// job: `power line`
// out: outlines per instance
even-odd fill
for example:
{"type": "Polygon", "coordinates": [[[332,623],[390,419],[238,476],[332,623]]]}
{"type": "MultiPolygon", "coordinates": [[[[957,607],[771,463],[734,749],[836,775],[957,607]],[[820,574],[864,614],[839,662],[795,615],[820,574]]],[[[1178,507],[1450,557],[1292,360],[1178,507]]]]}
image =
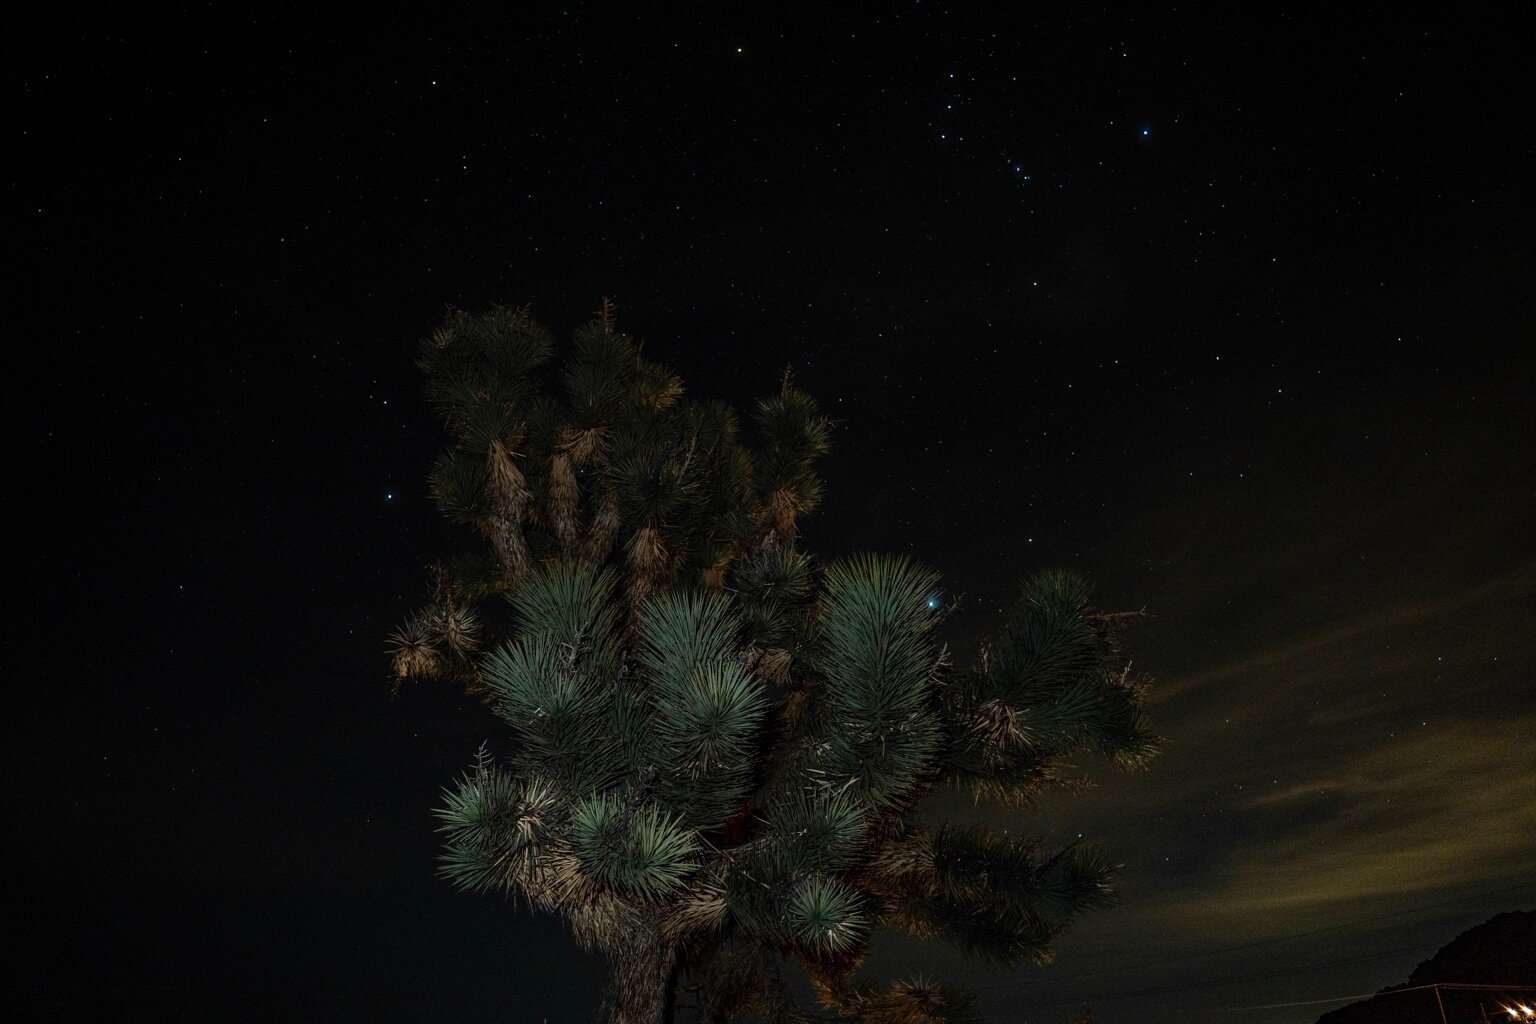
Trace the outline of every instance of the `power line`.
{"type": "Polygon", "coordinates": [[[1343,996],[1294,1002],[1223,1008],[1223,1012],[1239,1012],[1288,1008],[1374,998],[1378,996],[1437,988],[1442,989],[1509,992],[1520,991],[1536,991],[1536,986],[1510,985],[1487,985],[1464,983],[1431,983],[1363,994],[1343,996]]]}
{"type": "MultiPolygon", "coordinates": [[[[1263,940],[1189,954],[1176,955],[1142,962],[1112,973],[1196,959],[1304,938],[1405,915],[1503,895],[1528,889],[1525,883],[1447,901],[1442,901],[1263,940]]],[[[1347,957],[1257,974],[1211,981],[1202,981],[1096,996],[1099,1001],[1107,1002],[1215,988],[1384,959],[1425,949],[1426,943],[1378,953],[1347,957]]],[[[1039,1002],[1030,1000],[1031,1008],[1042,1009],[1082,1003],[1085,999],[1081,995],[1039,1002]]],[[[986,986],[976,986],[974,992],[994,991],[1019,985],[1018,979],[986,986]]],[[[1070,984],[1078,985],[1098,977],[1111,976],[1107,971],[1071,980],[1070,984]]],[[[1344,997],[1338,1000],[1323,1000],[1319,1002],[1347,1001],[1355,997],[1344,997]]]]}
{"type": "MultiPolygon", "coordinates": [[[[1416,913],[1499,896],[1532,888],[1530,883],[1515,885],[1451,900],[1417,906],[1379,915],[1351,920],[1323,927],[1215,949],[1165,956],[1074,978],[1071,983],[1078,984],[1106,977],[1117,977],[1126,972],[1252,949],[1341,930],[1416,913]]],[[[1017,979],[976,987],[975,991],[993,991],[1021,984],[1017,979]]]]}
{"type": "MultiPolygon", "coordinates": [[[[1202,990],[1310,972],[1335,967],[1384,959],[1425,949],[1424,942],[1414,945],[1386,951],[1343,958],[1249,975],[1157,987],[1095,997],[1098,1001],[1109,1002],[1121,1000],[1202,990]]],[[[1039,1002],[1031,1002],[1032,1008],[1046,1008],[1083,1002],[1083,996],[1039,1002]]]]}
{"type": "Polygon", "coordinates": [[[1206,951],[1172,955],[1126,966],[1120,970],[1134,970],[1231,952],[1235,952],[1318,935],[1415,913],[1498,896],[1530,888],[1529,882],[1457,899],[1408,908],[1380,915],[1353,920],[1309,930],[1206,951]]]}
{"type": "Polygon", "coordinates": [[[1267,1010],[1329,1004],[1356,1000],[1369,999],[1381,993],[1367,993],[1360,994],[1282,1003],[1278,1003],[1241,1007],[1232,1007],[1222,1008],[1221,1012],[1242,1012],[1256,1010],[1267,1010]]]}

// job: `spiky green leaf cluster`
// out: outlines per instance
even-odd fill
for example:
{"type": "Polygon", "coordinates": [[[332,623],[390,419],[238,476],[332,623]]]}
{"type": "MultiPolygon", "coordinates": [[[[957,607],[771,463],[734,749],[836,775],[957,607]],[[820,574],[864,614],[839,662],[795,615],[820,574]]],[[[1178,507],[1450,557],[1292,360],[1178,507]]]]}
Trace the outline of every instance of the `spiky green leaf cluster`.
{"type": "Polygon", "coordinates": [[[852,867],[869,832],[870,818],[853,798],[821,788],[813,788],[782,796],[770,802],[764,810],[765,835],[782,848],[774,851],[775,859],[788,865],[792,874],[843,871],[852,867]]]}
{"type": "Polygon", "coordinates": [[[796,941],[816,955],[838,954],[853,949],[865,939],[868,923],[858,891],[842,880],[824,875],[813,875],[801,882],[789,899],[785,908],[789,926],[796,941]]]}
{"type": "Polygon", "coordinates": [[[978,797],[1014,804],[1028,803],[1043,788],[1064,778],[1068,758],[1087,751],[1101,755],[1127,769],[1142,766],[1156,753],[1158,741],[1150,729],[1143,702],[1145,687],[1121,660],[1117,618],[1096,614],[1088,604],[1090,589],[1081,576],[1061,571],[1046,571],[1028,578],[998,637],[972,671],[958,675],[945,695],[945,715],[952,741],[946,766],[950,779],[978,797]]]}
{"type": "Polygon", "coordinates": [[[537,776],[517,777],[492,763],[482,747],[475,766],[453,789],[445,791],[443,805],[435,812],[442,823],[440,830],[446,834],[447,850],[442,860],[442,874],[460,887],[476,891],[498,888],[510,891],[533,880],[533,871],[551,831],[551,823],[561,815],[558,789],[537,776]]]}
{"type": "Polygon", "coordinates": [[[960,827],[943,824],[931,836],[919,830],[905,839],[901,853],[882,864],[875,883],[896,906],[890,924],[915,936],[946,941],[976,959],[1009,966],[1027,960],[1045,964],[1054,956],[1054,938],[1081,912],[1111,903],[1117,869],[1092,845],[1077,844],[1049,853],[1034,839],[979,825],[960,827]]]}
{"type": "MultiPolygon", "coordinates": [[[[446,425],[454,443],[434,460],[428,491],[449,520],[472,527],[489,547],[490,563],[450,559],[435,584],[434,604],[470,608],[512,588],[542,559],[557,558],[623,571],[630,617],[649,596],[685,582],[719,590],[736,561],[768,548],[792,549],[800,516],[817,506],[821,486],[813,464],[826,449],[830,424],[809,397],[785,383],[755,416],[756,446],[743,436],[737,413],[720,401],[689,401],[673,371],[641,356],[639,345],[616,327],[606,303],[600,315],[579,328],[558,364],[551,335],[523,310],[498,308],[481,315],[456,313],[420,347],[428,395],[446,425]]],[[[397,678],[446,678],[465,681],[470,691],[492,699],[470,663],[451,651],[435,629],[436,618],[423,613],[401,628],[392,642],[397,678]]]]}
{"type": "Polygon", "coordinates": [[[865,556],[829,568],[823,582],[814,664],[825,679],[824,697],[828,712],[814,770],[821,784],[835,791],[846,790],[874,812],[886,812],[906,805],[933,768],[942,737],[935,696],[942,649],[934,634],[934,619],[927,603],[938,576],[905,560],[865,556]]]}
{"type": "Polygon", "coordinates": [[[692,859],[698,845],[695,833],[652,802],[630,807],[618,793],[598,793],[577,804],[572,814],[570,836],[572,848],[587,875],[599,885],[619,894],[654,901],[678,892],[696,866],[692,859]]]}
{"type": "Polygon", "coordinates": [[[755,744],[769,703],[762,687],[741,658],[741,627],[728,600],[722,594],[683,590],[653,599],[643,610],[636,636],[635,660],[643,673],[654,714],[649,736],[640,739],[648,758],[660,771],[659,788],[687,821],[702,829],[718,829],[740,805],[754,780],[755,744]]]}

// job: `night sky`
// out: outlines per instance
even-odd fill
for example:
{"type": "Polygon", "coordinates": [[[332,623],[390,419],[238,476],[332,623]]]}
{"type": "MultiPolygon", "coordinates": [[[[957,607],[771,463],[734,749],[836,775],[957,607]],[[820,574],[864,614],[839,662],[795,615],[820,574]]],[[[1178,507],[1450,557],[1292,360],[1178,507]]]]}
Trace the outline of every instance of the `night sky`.
{"type": "MultiPolygon", "coordinates": [[[[1064,565],[1094,578],[1101,607],[1148,610],[1128,639],[1167,751],[1137,776],[1084,763],[1097,788],[1011,815],[1012,827],[1104,842],[1125,865],[1122,906],[1081,919],[1051,968],[988,974],[937,948],[878,941],[871,968],[967,979],[998,1019],[1055,1024],[1091,1000],[1103,1021],[1309,1021],[1335,1004],[1232,1011],[1373,992],[1493,912],[1536,906],[1536,344],[1536,87],[1526,35],[1465,5],[1422,18],[1352,5],[1349,19],[1258,15],[1237,4],[1141,13],[1047,7],[998,20],[930,3],[875,5],[853,15],[618,14],[577,3],[318,16],[191,6],[138,21],[61,20],[10,32],[5,180],[10,373],[12,633],[3,722],[12,871],[12,1011],[19,1020],[585,1021],[601,971],[554,923],[435,879],[435,802],[483,740],[505,741],[499,721],[457,691],[415,685],[391,700],[384,637],[425,595],[425,564],[475,542],[441,520],[425,493],[429,460],[445,439],[421,395],[412,350],[449,309],[525,303],[562,337],[611,296],[621,324],[700,395],[744,404],[775,389],[785,364],[838,422],[823,509],[807,522],[803,546],[828,558],[864,550],[909,553],[940,571],[960,609],[946,624],[962,662],[1027,571],[1064,565]]],[[[933,813],[980,813],[949,797],[933,813]]]]}

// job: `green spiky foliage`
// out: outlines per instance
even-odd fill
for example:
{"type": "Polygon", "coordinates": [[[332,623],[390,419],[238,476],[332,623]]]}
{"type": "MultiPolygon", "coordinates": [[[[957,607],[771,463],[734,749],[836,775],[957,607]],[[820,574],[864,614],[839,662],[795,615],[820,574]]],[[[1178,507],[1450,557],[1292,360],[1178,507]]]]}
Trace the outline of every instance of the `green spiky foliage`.
{"type": "MultiPolygon", "coordinates": [[[[642,357],[637,343],[617,329],[606,301],[599,315],[576,331],[558,367],[552,336],[523,310],[498,308],[480,316],[455,313],[419,347],[428,398],[446,424],[453,443],[433,462],[429,493],[449,520],[469,526],[485,540],[484,548],[432,566],[432,599],[390,636],[396,680],[444,678],[459,681],[488,702],[493,696],[480,674],[479,656],[507,636],[499,616],[482,614],[540,564],[555,559],[618,570],[630,623],[649,596],[683,582],[721,591],[728,571],[748,552],[793,547],[799,516],[816,508],[821,496],[812,464],[827,448],[830,423],[786,375],[778,394],[760,401],[750,420],[763,441],[752,451],[742,443],[738,415],[723,403],[685,401],[680,379],[667,368],[642,357]]],[[[770,629],[777,620],[770,613],[758,625],[770,629]]],[[[765,580],[784,578],[776,563],[765,580]]]]}
{"type": "Polygon", "coordinates": [[[1003,629],[967,670],[953,666],[929,602],[939,578],[910,560],[864,555],[821,566],[797,548],[798,520],[821,496],[813,461],[826,450],[829,424],[785,376],[777,396],[759,404],[751,449],[728,408],[686,401],[677,376],[644,360],[605,310],[577,335],[558,369],[549,335],[518,310],[454,318],[423,347],[430,392],[455,440],[433,470],[432,489],[444,511],[482,536],[490,555],[436,567],[433,602],[395,634],[396,676],[453,678],[480,695],[511,730],[507,753],[498,760],[483,749],[437,810],[447,842],[441,874],[465,890],[499,890],[562,917],[579,943],[606,955],[613,975],[602,1017],[623,1024],[675,1019],[681,991],[700,1021],[808,1019],[790,996],[792,972],[804,972],[826,1011],[868,1024],[970,1023],[978,1017],[964,992],[919,978],[882,986],[858,975],[876,927],[949,943],[983,962],[1007,968],[1050,960],[1055,940],[1079,912],[1111,902],[1116,866],[1087,844],[1054,849],[1004,829],[927,824],[916,805],[939,785],[1012,807],[1069,778],[1070,759],[1091,752],[1133,768],[1154,755],[1141,688],[1121,662],[1118,618],[1093,611],[1085,582],[1063,571],[1031,576],[1003,629]]]}

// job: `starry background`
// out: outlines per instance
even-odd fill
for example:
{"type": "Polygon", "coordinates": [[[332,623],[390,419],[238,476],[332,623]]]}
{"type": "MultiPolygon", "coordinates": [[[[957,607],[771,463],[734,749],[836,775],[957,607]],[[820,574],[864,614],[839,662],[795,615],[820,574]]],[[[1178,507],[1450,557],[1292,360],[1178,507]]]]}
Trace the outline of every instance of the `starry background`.
{"type": "Polygon", "coordinates": [[[554,924],[436,881],[432,804],[499,724],[472,700],[423,686],[389,699],[383,637],[424,593],[424,564],[465,544],[425,499],[425,469],[442,436],[420,397],[411,350],[449,308],[526,303],[562,336],[611,295],[624,326],[701,394],[743,403],[772,390],[785,363],[839,422],[824,508],[807,525],[806,546],[828,557],[864,550],[910,552],[945,573],[953,645],[964,658],[1027,570],[1068,565],[1096,579],[1102,606],[1149,611],[1130,639],[1168,749],[1148,773],[1124,777],[1087,764],[1098,788],[1015,816],[1014,827],[1105,842],[1125,864],[1123,906],[1082,919],[1051,969],[987,974],[944,953],[879,942],[872,966],[965,978],[1000,1019],[1057,1022],[1092,1000],[1102,1019],[1308,1021],[1330,1006],[1230,1009],[1365,993],[1395,981],[1464,927],[1536,900],[1536,720],[1532,228],[1536,125],[1529,57],[1514,26],[1468,10],[1416,19],[1382,8],[1305,19],[1218,6],[1151,12],[1049,8],[994,20],[928,3],[877,5],[856,15],[619,14],[579,4],[439,9],[329,21],[313,13],[192,6],[132,24],[66,14],[12,35],[7,82],[10,409],[13,614],[3,734],[15,891],[12,1003],[27,1020],[585,1020],[600,971],[554,924]]]}

